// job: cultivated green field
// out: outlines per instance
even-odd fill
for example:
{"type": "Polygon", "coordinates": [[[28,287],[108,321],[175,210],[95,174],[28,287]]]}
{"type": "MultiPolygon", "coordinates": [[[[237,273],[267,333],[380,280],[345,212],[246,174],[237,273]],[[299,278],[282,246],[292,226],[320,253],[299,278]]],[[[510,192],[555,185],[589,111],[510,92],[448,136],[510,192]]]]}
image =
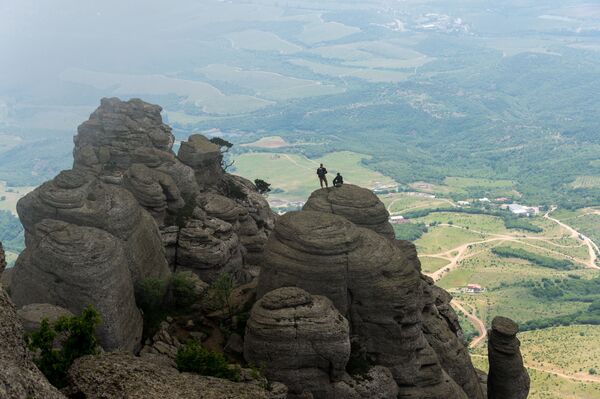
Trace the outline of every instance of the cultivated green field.
{"type": "Polygon", "coordinates": [[[269,195],[271,199],[281,199],[291,201],[305,201],[312,191],[320,187],[316,174],[316,170],[321,162],[327,167],[329,172],[328,177],[330,184],[337,171],[343,175],[345,183],[357,184],[363,187],[372,188],[380,184],[394,184],[390,178],[369,169],[361,163],[365,156],[357,153],[347,152],[336,152],[317,159],[309,159],[301,155],[277,153],[257,153],[247,153],[235,156],[235,174],[243,176],[252,180],[259,178],[267,181],[272,184],[272,189],[280,189],[284,192],[269,195]]]}
{"type": "Polygon", "coordinates": [[[7,187],[5,182],[0,182],[0,210],[7,210],[11,212],[16,215],[16,205],[18,200],[25,195],[34,189],[35,187],[27,186],[29,187],[7,187]]]}
{"type": "MultiPolygon", "coordinates": [[[[597,399],[600,395],[600,383],[583,382],[564,378],[548,372],[535,370],[530,368],[528,371],[531,381],[531,385],[529,399],[597,399]]],[[[472,355],[473,364],[478,368],[487,372],[488,371],[487,348],[483,347],[472,355]]]]}

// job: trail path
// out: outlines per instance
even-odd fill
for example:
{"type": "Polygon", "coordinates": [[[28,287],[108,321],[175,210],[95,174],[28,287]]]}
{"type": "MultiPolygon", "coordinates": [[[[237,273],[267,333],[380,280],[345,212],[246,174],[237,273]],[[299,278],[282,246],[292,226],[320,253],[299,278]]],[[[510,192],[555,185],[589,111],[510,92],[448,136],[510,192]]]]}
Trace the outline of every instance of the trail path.
{"type": "MultiPolygon", "coordinates": [[[[562,370],[558,368],[549,366],[547,367],[543,367],[529,364],[528,362],[524,361],[524,364],[526,368],[554,375],[565,379],[582,382],[600,383],[600,376],[582,375],[579,374],[575,375],[567,374],[562,370]]],[[[471,354],[472,357],[478,357],[487,359],[488,357],[484,355],[471,354]]]]}
{"type": "Polygon", "coordinates": [[[478,337],[474,338],[469,344],[469,348],[475,348],[485,341],[484,340],[487,336],[487,330],[485,324],[475,314],[468,311],[462,304],[462,303],[455,299],[451,300],[451,306],[463,313],[469,320],[477,329],[479,334],[478,337]]]}
{"type": "Polygon", "coordinates": [[[554,211],[557,208],[553,208],[545,214],[544,217],[545,218],[552,221],[556,223],[565,229],[570,232],[572,237],[581,240],[588,247],[589,259],[587,263],[587,267],[600,270],[600,267],[596,263],[600,250],[596,243],[588,237],[578,231],[572,227],[564,223],[557,219],[551,217],[550,213],[554,211]]]}

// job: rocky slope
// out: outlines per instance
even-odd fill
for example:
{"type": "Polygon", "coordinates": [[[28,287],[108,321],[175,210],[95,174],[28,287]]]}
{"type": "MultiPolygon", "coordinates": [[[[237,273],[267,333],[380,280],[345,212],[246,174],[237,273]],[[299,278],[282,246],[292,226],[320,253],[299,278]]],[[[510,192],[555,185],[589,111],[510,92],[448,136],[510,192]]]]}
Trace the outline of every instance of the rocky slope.
{"type": "MultiPolygon", "coordinates": [[[[63,395],[51,385],[33,363],[23,340],[24,332],[18,316],[14,307],[4,290],[0,286],[0,398],[7,399],[20,399],[24,398],[41,399],[64,399],[63,395]]],[[[4,252],[0,243],[0,273],[1,275],[5,265],[5,257],[4,252]]]]}
{"type": "Polygon", "coordinates": [[[79,127],[75,142],[73,169],[62,172],[51,181],[45,183],[19,201],[17,210],[25,228],[26,248],[17,261],[11,280],[12,300],[20,307],[31,304],[50,304],[78,313],[90,303],[101,313],[100,341],[105,350],[139,350],[143,319],[135,304],[134,291],[136,284],[149,278],[167,279],[173,270],[190,270],[209,283],[223,272],[229,272],[240,281],[249,280],[248,266],[260,260],[265,242],[274,224],[275,216],[250,182],[227,174],[222,169],[220,148],[201,135],[194,135],[180,146],[180,159],[171,149],[174,142],[170,127],[162,123],[160,107],[138,100],[122,101],[114,99],[103,99],[99,108],[79,127]]]}
{"type": "MultiPolygon", "coordinates": [[[[79,312],[92,303],[103,319],[97,334],[105,351],[124,351],[79,359],[69,371],[69,387],[64,391],[73,397],[134,398],[148,397],[356,399],[379,398],[449,399],[526,398],[530,383],[520,357],[516,325],[506,319],[496,319],[490,333],[490,382],[484,389],[470,359],[456,314],[450,305],[451,296],[423,275],[414,244],[395,240],[385,207],[371,191],[352,185],[314,191],[302,211],[289,213],[277,219],[251,182],[223,171],[221,149],[202,135],[194,135],[182,142],[177,155],[171,150],[175,139],[160,117],[161,108],[138,100],[103,99],[99,108],[79,128],[75,140],[74,167],[36,189],[18,202],[18,211],[25,228],[26,246],[9,278],[12,298],[29,330],[43,318],[79,312]],[[226,271],[236,278],[238,307],[214,307],[210,294],[194,304],[185,319],[163,322],[141,350],[142,318],[134,293],[139,284],[153,279],[168,280],[174,271],[193,275],[195,290],[202,291],[226,271]],[[282,382],[288,387],[271,393],[251,381],[241,384],[178,372],[172,367],[177,350],[190,337],[216,350],[229,352],[231,359],[263,368],[271,382],[282,382]],[[244,334],[230,331],[252,306],[244,334]],[[256,283],[257,265],[261,273],[256,283]]],[[[15,355],[0,343],[0,359],[9,363],[8,374],[0,372],[0,381],[12,396],[31,391],[35,397],[58,397],[29,361],[22,340],[22,328],[10,301],[0,292],[1,332],[17,350],[15,355]],[[23,374],[12,384],[4,382],[10,373],[23,374]]]]}

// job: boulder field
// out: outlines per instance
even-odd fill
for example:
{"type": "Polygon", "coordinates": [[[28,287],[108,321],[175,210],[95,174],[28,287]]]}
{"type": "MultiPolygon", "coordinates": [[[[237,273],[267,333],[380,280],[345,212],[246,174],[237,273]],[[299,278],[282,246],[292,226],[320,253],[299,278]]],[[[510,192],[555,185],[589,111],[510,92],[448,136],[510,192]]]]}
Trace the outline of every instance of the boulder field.
{"type": "MultiPolygon", "coordinates": [[[[160,107],[137,100],[103,99],[99,108],[77,129],[72,170],[65,170],[21,199],[16,207],[25,229],[26,247],[3,284],[9,287],[11,298],[0,288],[0,363],[0,394],[2,398],[148,398],[394,399],[522,399],[528,396],[529,380],[520,355],[516,324],[505,318],[495,318],[489,336],[490,375],[486,386],[481,372],[473,367],[450,295],[422,273],[414,244],[396,240],[385,205],[369,190],[351,185],[314,191],[302,210],[277,217],[250,181],[224,171],[222,149],[203,135],[193,135],[181,143],[177,154],[172,150],[175,140],[170,127],[162,122],[160,107]],[[186,274],[200,293],[226,272],[243,293],[245,314],[245,333],[229,333],[228,346],[209,339],[212,350],[236,352],[235,362],[260,368],[270,383],[258,384],[250,379],[238,383],[176,371],[173,367],[177,349],[185,342],[169,334],[170,324],[164,321],[155,336],[142,343],[143,315],[136,304],[135,287],[148,279],[168,280],[174,272],[186,274]],[[78,359],[68,372],[69,386],[58,392],[33,365],[23,339],[23,323],[30,332],[44,319],[79,313],[91,303],[103,319],[97,333],[103,353],[78,359]]],[[[185,324],[172,330],[175,334],[217,315],[201,296],[185,324]]],[[[189,337],[207,338],[201,330],[189,337]]],[[[0,275],[6,265],[1,255],[0,275]]]]}

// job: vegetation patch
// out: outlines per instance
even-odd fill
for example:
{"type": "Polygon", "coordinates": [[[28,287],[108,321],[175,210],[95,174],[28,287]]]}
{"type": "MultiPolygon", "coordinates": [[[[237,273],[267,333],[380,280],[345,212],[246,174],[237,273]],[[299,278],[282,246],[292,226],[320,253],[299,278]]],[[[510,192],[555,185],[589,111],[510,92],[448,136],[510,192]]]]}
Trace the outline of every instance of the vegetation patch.
{"type": "Polygon", "coordinates": [[[230,366],[222,354],[208,350],[195,341],[191,341],[179,348],[176,357],[176,361],[177,367],[180,372],[191,372],[206,376],[228,379],[234,381],[239,381],[240,377],[238,370],[230,366]]]}
{"type": "Polygon", "coordinates": [[[414,241],[420,238],[425,233],[427,233],[428,229],[424,223],[404,223],[400,224],[394,224],[393,226],[395,234],[397,239],[401,240],[414,241]]]}
{"type": "Polygon", "coordinates": [[[100,324],[100,316],[90,304],[79,316],[68,317],[64,316],[60,318],[51,326],[46,318],[42,322],[39,330],[30,334],[26,338],[29,348],[34,354],[33,360],[36,365],[54,386],[61,388],[67,385],[66,375],[69,368],[77,358],[87,355],[93,355],[98,353],[98,343],[95,334],[96,327],[100,324]],[[60,342],[60,349],[54,349],[54,343],[58,338],[60,342]]]}
{"type": "Polygon", "coordinates": [[[516,258],[526,260],[538,266],[561,270],[569,270],[574,267],[573,263],[567,260],[562,260],[549,257],[530,252],[520,248],[515,248],[507,246],[499,246],[492,249],[492,251],[495,255],[506,258],[516,258]]]}

